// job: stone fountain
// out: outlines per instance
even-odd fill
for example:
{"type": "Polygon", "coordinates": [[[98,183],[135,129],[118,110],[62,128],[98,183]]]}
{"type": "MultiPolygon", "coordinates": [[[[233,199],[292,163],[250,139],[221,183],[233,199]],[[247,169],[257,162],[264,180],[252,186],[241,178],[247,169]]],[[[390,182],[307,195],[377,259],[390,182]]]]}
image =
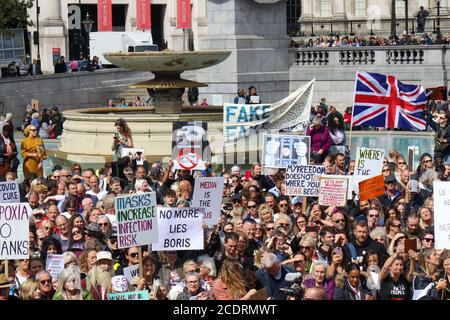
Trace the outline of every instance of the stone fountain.
{"type": "Polygon", "coordinates": [[[171,155],[172,135],[172,123],[178,121],[208,121],[208,137],[209,141],[221,139],[222,123],[222,109],[213,109],[187,108],[183,111],[183,102],[182,97],[186,88],[195,87],[204,87],[208,84],[182,79],[180,76],[183,71],[207,68],[223,61],[230,55],[231,51],[215,51],[182,52],[172,51],[132,53],[104,53],[105,57],[117,66],[138,71],[151,71],[156,77],[130,86],[132,88],[145,88],[155,100],[154,107],[104,108],[77,109],[64,112],[65,122],[59,150],[49,150],[49,154],[55,164],[67,166],[74,162],[79,162],[91,167],[101,167],[107,161],[112,161],[112,153],[111,149],[112,137],[115,131],[114,122],[119,118],[126,119],[132,131],[135,148],[141,148],[145,150],[146,160],[151,161],[160,160],[171,155]]]}

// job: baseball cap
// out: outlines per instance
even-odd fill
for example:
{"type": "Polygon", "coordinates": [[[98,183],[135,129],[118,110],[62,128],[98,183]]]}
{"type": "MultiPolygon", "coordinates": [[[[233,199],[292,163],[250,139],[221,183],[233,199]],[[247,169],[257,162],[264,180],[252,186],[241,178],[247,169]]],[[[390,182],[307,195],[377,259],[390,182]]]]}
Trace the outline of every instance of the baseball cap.
{"type": "Polygon", "coordinates": [[[240,167],[236,165],[232,167],[231,170],[233,172],[238,171],[236,172],[240,172],[240,167]]]}
{"type": "Polygon", "coordinates": [[[97,262],[101,260],[108,260],[112,261],[112,254],[110,252],[106,251],[98,251],[96,255],[96,260],[97,262]]]}
{"type": "Polygon", "coordinates": [[[304,197],[298,196],[294,197],[291,201],[291,204],[294,205],[298,204],[302,204],[303,198],[304,197]]]}
{"type": "Polygon", "coordinates": [[[396,183],[397,181],[394,175],[388,175],[390,176],[386,176],[385,179],[385,183],[393,182],[396,183]]]}

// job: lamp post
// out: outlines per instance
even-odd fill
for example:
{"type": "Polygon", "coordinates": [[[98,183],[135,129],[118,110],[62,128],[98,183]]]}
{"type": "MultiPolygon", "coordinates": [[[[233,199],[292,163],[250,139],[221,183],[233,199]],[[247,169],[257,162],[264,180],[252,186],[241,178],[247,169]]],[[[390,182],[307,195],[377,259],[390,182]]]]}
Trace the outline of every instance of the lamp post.
{"type": "MultiPolygon", "coordinates": [[[[78,31],[78,38],[79,50],[79,54],[78,52],[79,59],[81,59],[81,55],[84,54],[82,37],[82,30],[80,25],[80,29],[78,31]]],[[[82,11],[81,0],[78,1],[80,15],[79,19],[81,20],[82,15],[82,11]]]]}
{"type": "Polygon", "coordinates": [[[409,32],[408,19],[408,0],[404,0],[405,4],[405,28],[406,34],[408,37],[409,32]]]}
{"type": "Polygon", "coordinates": [[[440,0],[436,0],[437,14],[437,22],[436,31],[437,35],[440,35],[441,34],[440,23],[440,0]]]}
{"type": "Polygon", "coordinates": [[[396,24],[397,26],[396,17],[396,5],[395,7],[396,0],[391,0],[391,36],[395,36],[396,34],[396,24]]]}
{"type": "Polygon", "coordinates": [[[92,27],[95,22],[90,18],[89,13],[87,13],[85,19],[82,21],[80,22],[82,23],[87,34],[86,41],[87,56],[90,56],[89,37],[92,27]]]}

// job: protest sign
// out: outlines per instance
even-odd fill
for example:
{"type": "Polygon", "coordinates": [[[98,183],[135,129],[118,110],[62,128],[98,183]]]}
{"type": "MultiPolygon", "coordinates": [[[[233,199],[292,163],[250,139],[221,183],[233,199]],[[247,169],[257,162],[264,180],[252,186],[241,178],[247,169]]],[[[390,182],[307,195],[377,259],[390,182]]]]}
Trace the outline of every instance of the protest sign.
{"type": "Polygon", "coordinates": [[[11,260],[16,259],[29,259],[29,218],[31,215],[31,209],[29,203],[8,203],[6,204],[0,204],[0,259],[7,259],[11,260]]]}
{"type": "Polygon", "coordinates": [[[10,181],[0,182],[0,203],[19,203],[20,201],[20,194],[19,190],[18,181],[16,180],[14,181],[10,181]]]}
{"type": "Polygon", "coordinates": [[[332,178],[323,176],[320,178],[319,201],[319,205],[328,206],[333,206],[342,207],[346,206],[347,199],[348,179],[342,178],[332,178]]]}
{"type": "Polygon", "coordinates": [[[204,208],[181,208],[157,207],[159,238],[159,242],[152,244],[152,251],[179,250],[204,250],[204,234],[202,226],[204,208]]]}
{"type": "Polygon", "coordinates": [[[219,219],[221,210],[222,196],[224,185],[224,177],[200,177],[195,179],[195,184],[193,198],[192,207],[205,209],[204,214],[204,223],[210,226],[216,224],[219,219]]]}
{"type": "Polygon", "coordinates": [[[205,162],[211,163],[211,152],[207,137],[207,122],[174,122],[172,130],[172,160],[174,164],[174,169],[197,170],[205,170],[205,162]]]}
{"type": "Polygon", "coordinates": [[[139,268],[139,264],[137,264],[129,267],[127,267],[123,269],[124,275],[128,281],[130,283],[131,283],[134,277],[138,276],[139,268]]]}
{"type": "Polygon", "coordinates": [[[128,157],[132,160],[135,160],[137,165],[143,165],[145,160],[144,149],[130,148],[122,148],[121,153],[121,157],[128,157]]]}
{"type": "Polygon", "coordinates": [[[381,149],[362,148],[358,147],[356,153],[355,168],[354,177],[362,177],[363,179],[376,176],[382,173],[383,160],[385,155],[385,151],[381,149]]]}
{"type": "Polygon", "coordinates": [[[115,207],[117,220],[118,242],[118,247],[121,249],[133,246],[147,245],[158,241],[158,230],[156,210],[156,192],[151,192],[149,193],[137,194],[133,195],[121,196],[115,198],[115,207]]]}
{"type": "Polygon", "coordinates": [[[39,101],[36,99],[31,99],[31,106],[35,111],[39,111],[39,101]]]}
{"type": "Polygon", "coordinates": [[[50,254],[47,256],[46,265],[46,270],[51,274],[52,278],[53,279],[57,279],[59,274],[64,268],[64,258],[63,254],[50,254]]]}
{"type": "Polygon", "coordinates": [[[108,293],[107,296],[107,300],[146,300],[148,301],[150,299],[148,290],[144,290],[142,291],[135,291],[120,293],[108,293]]]}
{"type": "Polygon", "coordinates": [[[360,201],[364,201],[377,197],[385,193],[384,177],[383,175],[379,175],[359,182],[359,197],[360,201]]]}
{"type": "Polygon", "coordinates": [[[325,166],[303,165],[288,165],[286,171],[285,180],[286,190],[285,194],[288,195],[316,197],[319,195],[320,178],[325,172],[325,166]]]}
{"type": "Polygon", "coordinates": [[[446,181],[433,181],[434,201],[434,227],[435,249],[450,249],[450,182],[446,181]]]}
{"type": "Polygon", "coordinates": [[[278,168],[285,168],[289,165],[307,165],[309,162],[310,140],[309,136],[288,135],[270,134],[264,134],[263,139],[264,140],[261,158],[265,167],[278,168]]]}

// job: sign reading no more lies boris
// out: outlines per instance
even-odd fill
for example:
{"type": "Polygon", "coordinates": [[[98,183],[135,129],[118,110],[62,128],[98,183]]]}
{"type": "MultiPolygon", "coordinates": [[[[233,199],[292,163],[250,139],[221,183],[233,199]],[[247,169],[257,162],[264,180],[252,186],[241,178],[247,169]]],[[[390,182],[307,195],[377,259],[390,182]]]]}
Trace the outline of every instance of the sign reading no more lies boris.
{"type": "Polygon", "coordinates": [[[115,197],[115,207],[118,226],[117,224],[118,238],[118,247],[121,249],[136,246],[148,245],[158,241],[158,228],[156,210],[156,193],[154,192],[147,193],[115,197]]]}

